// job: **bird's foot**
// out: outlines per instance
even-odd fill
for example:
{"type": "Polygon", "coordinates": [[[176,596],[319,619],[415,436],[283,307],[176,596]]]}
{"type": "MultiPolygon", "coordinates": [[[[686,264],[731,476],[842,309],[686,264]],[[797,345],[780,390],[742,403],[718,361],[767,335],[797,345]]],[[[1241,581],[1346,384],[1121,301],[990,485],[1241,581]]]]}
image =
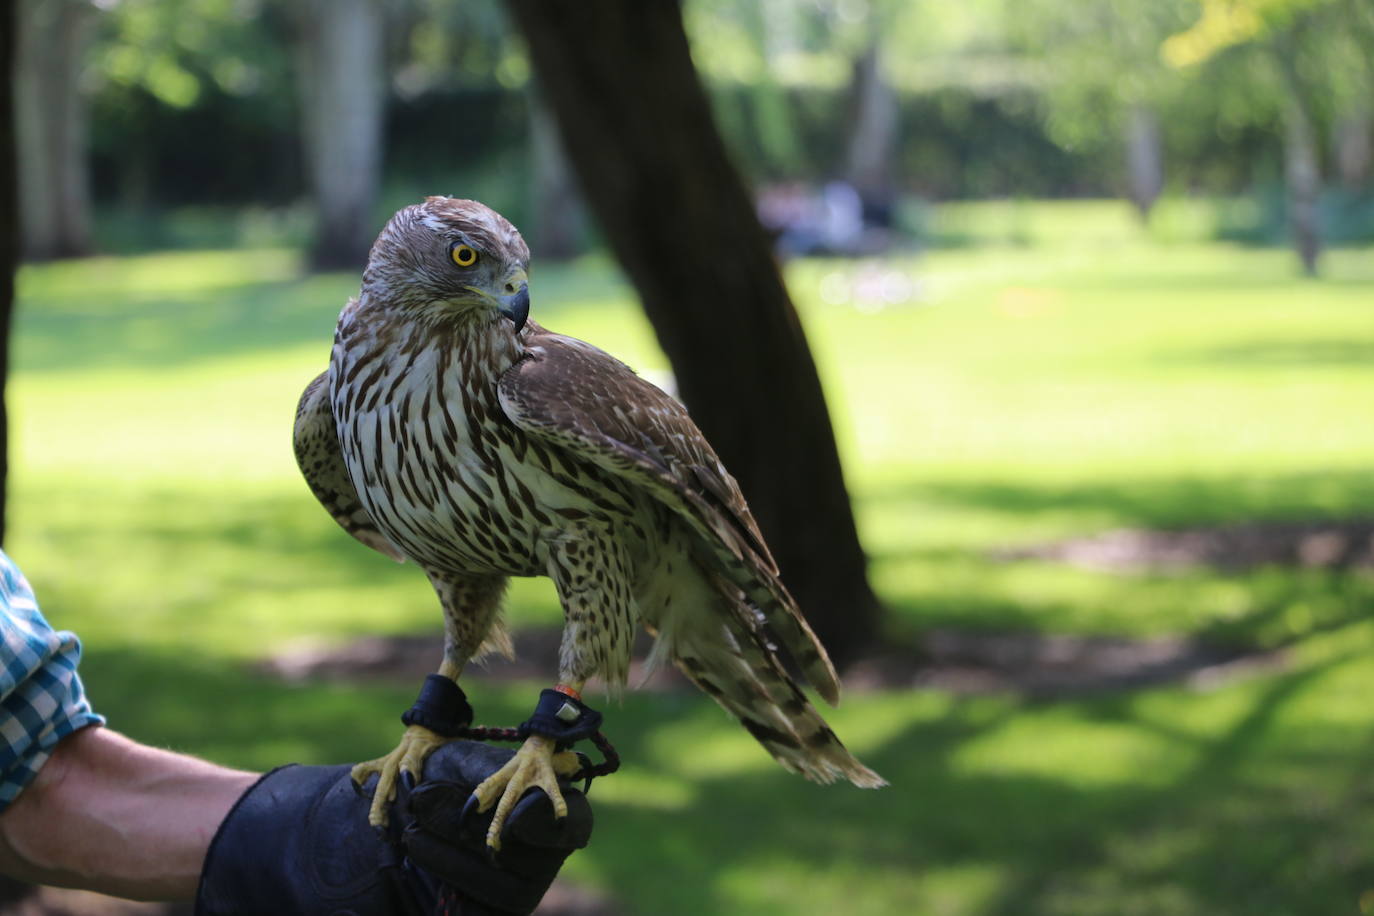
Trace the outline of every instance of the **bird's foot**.
{"type": "Polygon", "coordinates": [[[398,746],[390,753],[380,758],[355,765],[351,772],[352,780],[361,787],[374,773],[379,775],[368,816],[369,823],[374,827],[385,827],[388,821],[390,804],[396,798],[396,784],[402,773],[410,773],[417,782],[421,779],[425,760],[436,749],[451,740],[419,725],[410,725],[406,729],[398,746]]]}
{"type": "Polygon", "coordinates": [[[487,832],[486,843],[493,850],[499,850],[501,831],[510,812],[529,788],[538,787],[547,794],[553,805],[555,816],[561,819],[567,815],[567,807],[558,783],[558,776],[570,776],[582,767],[579,755],[569,751],[555,752],[555,739],[534,734],[529,736],[514,756],[500,769],[475,788],[473,794],[480,812],[486,812],[496,803],[496,810],[487,832]]]}

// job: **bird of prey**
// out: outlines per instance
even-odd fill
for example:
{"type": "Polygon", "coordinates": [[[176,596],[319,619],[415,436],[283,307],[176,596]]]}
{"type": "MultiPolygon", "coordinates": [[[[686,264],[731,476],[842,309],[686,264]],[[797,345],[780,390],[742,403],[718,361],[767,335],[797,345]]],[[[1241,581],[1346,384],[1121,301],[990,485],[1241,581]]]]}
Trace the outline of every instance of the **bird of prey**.
{"type": "MultiPolygon", "coordinates": [[[[359,294],[341,310],[328,370],[312,381],[299,402],[294,431],[295,455],[310,488],[337,522],[363,544],[423,569],[437,592],[446,625],[439,685],[450,691],[468,662],[489,651],[512,652],[499,611],[508,576],[547,576],[554,580],[565,617],[555,688],[572,702],[549,710],[567,721],[589,711],[579,700],[584,683],[597,675],[614,689],[625,683],[637,624],[657,635],[651,661],[670,660],[741,723],[784,768],[825,784],[842,778],[865,788],[886,784],[843,746],[782,665],[781,650],[828,703],[839,699],[835,669],[788,593],[739,488],[681,405],[603,350],[528,322],[528,248],[513,224],[477,201],[432,197],[396,212],[372,247],[359,294]]],[[[560,815],[566,810],[556,779],[576,767],[576,755],[560,751],[555,728],[534,728],[511,762],[474,791],[480,811],[497,805],[487,840],[495,849],[509,808],[532,785],[544,789],[560,815]]],[[[412,720],[393,753],[354,769],[357,782],[379,773],[370,818],[382,824],[400,772],[419,776],[425,756],[447,738],[412,720]]]]}

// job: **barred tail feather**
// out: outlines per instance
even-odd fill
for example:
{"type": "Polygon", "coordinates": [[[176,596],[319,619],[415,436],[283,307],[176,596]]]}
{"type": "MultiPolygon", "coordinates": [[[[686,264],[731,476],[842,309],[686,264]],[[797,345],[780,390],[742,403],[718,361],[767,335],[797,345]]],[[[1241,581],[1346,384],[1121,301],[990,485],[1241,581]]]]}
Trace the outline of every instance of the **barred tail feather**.
{"type": "Polygon", "coordinates": [[[779,580],[774,579],[769,588],[755,588],[746,593],[750,602],[760,609],[767,623],[800,669],[809,684],[832,706],[838,705],[839,699],[838,675],[825,649],[800,612],[795,602],[779,580]]]}
{"type": "Polygon", "coordinates": [[[755,623],[738,616],[756,608],[809,683],[832,706],[839,705],[839,677],[823,646],[802,615],[795,601],[776,575],[760,564],[746,564],[722,542],[714,546],[711,555],[713,571],[708,575],[715,590],[735,607],[740,624],[750,631],[755,629],[755,623]],[[741,593],[744,599],[743,603],[737,600],[741,593]]]}
{"type": "Polygon", "coordinates": [[[736,718],[783,767],[817,783],[831,783],[842,778],[862,788],[876,788],[888,784],[877,774],[865,766],[846,749],[767,647],[758,643],[753,633],[734,627],[720,625],[674,633],[668,654],[686,676],[736,718]]]}

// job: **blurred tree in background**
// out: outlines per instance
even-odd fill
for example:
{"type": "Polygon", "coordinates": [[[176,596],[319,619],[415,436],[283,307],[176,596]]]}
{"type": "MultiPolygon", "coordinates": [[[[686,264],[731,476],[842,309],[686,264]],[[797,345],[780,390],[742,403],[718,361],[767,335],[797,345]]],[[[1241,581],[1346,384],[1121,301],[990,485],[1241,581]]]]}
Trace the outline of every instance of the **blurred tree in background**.
{"type": "Polygon", "coordinates": [[[1166,183],[1164,121],[1178,106],[1185,81],[1159,57],[1160,42],[1186,26],[1196,9],[1195,0],[1165,0],[1153,3],[1124,3],[1102,0],[1066,4],[1052,0],[1029,0],[1009,7],[1014,38],[1030,56],[1041,59],[1044,82],[1039,104],[1049,136],[1060,146],[1121,159],[1113,183],[1146,219],[1166,183]]]}
{"type": "MultiPolygon", "coordinates": [[[[14,303],[14,272],[18,263],[20,246],[17,171],[16,165],[17,143],[0,141],[0,543],[5,533],[9,446],[7,405],[4,388],[9,369],[9,339],[14,303]]],[[[0,11],[0,137],[14,138],[15,134],[15,82],[14,78],[18,23],[17,11],[14,4],[6,4],[0,11]]]]}
{"type": "Polygon", "coordinates": [[[90,34],[97,12],[86,0],[21,0],[16,4],[18,20],[15,105],[19,164],[23,178],[20,189],[25,228],[23,254],[34,260],[89,254],[92,249],[90,183],[86,159],[88,116],[81,81],[90,34]]]}
{"type": "Polygon", "coordinates": [[[1374,93],[1374,8],[1364,0],[1242,0],[1232,3],[1203,0],[1201,17],[1186,30],[1170,37],[1162,48],[1164,58],[1176,67],[1196,70],[1210,64],[1208,69],[1224,73],[1238,65],[1244,68],[1242,80],[1231,79],[1231,90],[1243,93],[1237,104],[1263,110],[1265,97],[1278,103],[1268,116],[1282,123],[1284,172],[1288,203],[1288,219],[1305,271],[1315,274],[1322,243],[1320,199],[1323,183],[1323,158],[1333,162],[1347,187],[1360,187],[1369,177],[1370,100],[1374,93]],[[1329,154],[1321,140],[1330,136],[1329,154]]]}
{"type": "MultiPolygon", "coordinates": [[[[957,5],[886,0],[686,0],[682,9],[694,56],[733,158],[754,187],[845,179],[875,216],[919,232],[923,202],[1003,196],[1123,196],[1146,216],[1161,192],[1252,200],[1247,219],[1219,219],[1217,233],[1270,244],[1292,236],[1313,267],[1319,237],[1340,241],[1374,234],[1368,179],[1371,151],[1371,4],[1366,0],[1084,0],[975,0],[957,5]]],[[[546,255],[570,255],[593,241],[575,206],[564,162],[533,96],[525,53],[495,0],[347,0],[347,6],[270,0],[24,0],[18,93],[30,257],[49,257],[103,249],[232,242],[247,235],[309,242],[317,265],[357,263],[372,227],[399,203],[436,190],[481,197],[513,216],[546,255]],[[203,215],[177,225],[150,218],[170,210],[203,215]],[[230,219],[210,217],[214,208],[232,208],[230,219]]]]}
{"type": "Polygon", "coordinates": [[[144,244],[165,244],[156,231],[157,215],[170,207],[285,206],[305,196],[307,184],[304,170],[295,25],[287,5],[226,0],[124,0],[105,4],[84,79],[91,108],[91,163],[97,204],[117,214],[110,224],[111,234],[123,237],[145,230],[144,244]]]}
{"type": "MultiPolygon", "coordinates": [[[[902,202],[993,196],[1125,195],[1145,212],[1162,189],[1205,195],[1270,195],[1306,156],[1354,197],[1367,190],[1370,153],[1370,4],[1357,0],[1265,4],[1244,37],[1218,38],[1216,7],[1193,0],[1094,0],[1078,4],[981,0],[957,5],[846,0],[688,0],[683,9],[695,56],[732,154],[753,184],[845,178],[865,196],[902,202]]],[[[25,48],[51,48],[21,60],[21,111],[43,115],[47,129],[25,129],[27,173],[63,166],[59,192],[80,203],[84,176],[91,176],[100,244],[165,244],[140,215],[175,207],[248,206],[275,228],[302,233],[298,202],[315,199],[321,221],[317,251],[346,251],[333,211],[370,210],[370,223],[419,188],[474,188],[525,223],[557,189],[558,158],[533,147],[539,115],[529,98],[529,66],[496,1],[354,0],[358,10],[255,0],[25,0],[25,48]],[[327,81],[317,72],[352,25],[354,67],[327,81]],[[349,191],[320,196],[316,173],[349,168],[349,191]],[[322,86],[352,100],[348,119],[328,116],[322,86]],[[85,102],[91,142],[85,168],[70,168],[87,120],[73,101],[85,102]],[[46,102],[34,106],[36,83],[23,67],[41,65],[46,102]],[[315,139],[321,123],[339,133],[328,144],[315,139]],[[373,180],[380,198],[365,206],[373,180]]],[[[567,228],[551,227],[552,250],[570,250],[567,228]]],[[[1248,229],[1272,241],[1282,219],[1248,229]]],[[[31,217],[28,237],[37,256],[41,226],[31,217]]],[[[1370,227],[1328,226],[1335,239],[1370,227]]],[[[81,203],[59,209],[80,219],[81,203]]],[[[82,243],[78,223],[64,237],[82,243]]]]}
{"type": "Polygon", "coordinates": [[[364,263],[376,231],[371,216],[376,207],[382,167],[382,131],[385,100],[383,62],[384,33],[383,12],[378,0],[312,0],[297,6],[300,107],[304,150],[317,219],[310,264],[319,269],[348,268],[364,263]]]}

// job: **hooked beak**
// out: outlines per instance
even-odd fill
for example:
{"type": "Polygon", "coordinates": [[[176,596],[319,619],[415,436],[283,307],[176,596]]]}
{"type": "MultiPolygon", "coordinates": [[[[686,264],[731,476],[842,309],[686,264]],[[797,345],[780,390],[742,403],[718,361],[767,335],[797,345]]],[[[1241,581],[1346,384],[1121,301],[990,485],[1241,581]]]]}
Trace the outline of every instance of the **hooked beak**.
{"type": "Polygon", "coordinates": [[[500,301],[499,312],[513,322],[515,332],[519,333],[525,325],[528,317],[530,302],[527,286],[522,285],[517,293],[504,297],[500,301]]]}
{"type": "Polygon", "coordinates": [[[528,317],[530,302],[526,276],[524,270],[518,270],[507,279],[504,288],[510,292],[499,299],[499,312],[512,321],[517,334],[524,328],[528,317]]]}

